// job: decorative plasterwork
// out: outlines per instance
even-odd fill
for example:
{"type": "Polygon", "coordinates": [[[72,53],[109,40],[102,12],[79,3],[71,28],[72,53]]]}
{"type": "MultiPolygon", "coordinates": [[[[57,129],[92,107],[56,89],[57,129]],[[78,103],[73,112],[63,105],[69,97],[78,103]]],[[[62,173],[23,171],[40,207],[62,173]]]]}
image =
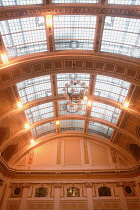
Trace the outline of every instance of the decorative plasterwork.
{"type": "Polygon", "coordinates": [[[110,15],[114,16],[133,17],[139,17],[140,15],[140,10],[135,8],[136,9],[118,9],[105,6],[100,7],[94,6],[94,7],[90,5],[90,7],[69,7],[55,6],[55,8],[39,7],[41,8],[28,9],[22,8],[24,9],[9,9],[11,10],[6,9],[5,11],[1,11],[0,14],[0,20],[12,18],[17,18],[35,16],[39,16],[51,14],[54,15],[64,15],[69,13],[70,14],[80,14],[85,15],[83,14],[100,15],[110,15]]]}

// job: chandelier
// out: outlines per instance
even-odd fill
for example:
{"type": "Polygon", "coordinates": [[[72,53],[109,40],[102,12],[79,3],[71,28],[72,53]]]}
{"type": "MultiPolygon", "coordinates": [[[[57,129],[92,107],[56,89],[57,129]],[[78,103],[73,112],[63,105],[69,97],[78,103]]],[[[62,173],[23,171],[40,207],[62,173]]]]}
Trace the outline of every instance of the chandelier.
{"type": "Polygon", "coordinates": [[[76,111],[81,109],[81,100],[86,100],[87,98],[88,91],[88,87],[87,87],[85,82],[81,81],[78,77],[78,74],[75,74],[75,64],[73,64],[74,74],[72,75],[70,75],[70,79],[69,83],[66,83],[64,88],[62,89],[64,97],[68,100],[69,100],[67,104],[67,111],[72,112],[74,112],[70,109],[74,107],[76,111]]]}

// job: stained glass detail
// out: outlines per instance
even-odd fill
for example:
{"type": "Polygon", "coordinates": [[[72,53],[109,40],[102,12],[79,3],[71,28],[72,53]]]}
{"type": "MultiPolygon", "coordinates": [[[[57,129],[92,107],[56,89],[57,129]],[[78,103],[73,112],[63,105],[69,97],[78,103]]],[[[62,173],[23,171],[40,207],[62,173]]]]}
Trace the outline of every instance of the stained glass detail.
{"type": "Polygon", "coordinates": [[[9,58],[17,57],[23,55],[35,53],[47,51],[46,36],[46,32],[44,22],[44,17],[31,17],[29,18],[13,19],[9,20],[5,20],[0,22],[0,28],[2,36],[6,49],[9,58]]]}
{"type": "Polygon", "coordinates": [[[94,35],[95,31],[96,21],[96,16],[84,15],[62,15],[64,16],[58,15],[60,16],[54,16],[54,29],[55,49],[58,50],[93,50],[94,35]]]}
{"type": "Polygon", "coordinates": [[[37,188],[35,191],[35,197],[48,197],[48,189],[44,187],[39,187],[41,188],[37,188]]]}
{"type": "Polygon", "coordinates": [[[131,5],[140,5],[140,0],[108,0],[108,3],[111,4],[118,4],[131,5]]]}
{"type": "Polygon", "coordinates": [[[72,108],[70,104],[69,106],[69,101],[67,100],[63,100],[65,101],[59,101],[59,114],[62,115],[72,115],[70,114],[75,115],[85,115],[86,111],[86,102],[82,100],[81,103],[80,107],[76,102],[73,102],[72,106],[73,104],[72,108]]]}
{"type": "Polygon", "coordinates": [[[73,120],[61,120],[60,123],[60,131],[74,130],[78,130],[83,131],[84,129],[84,120],[77,120],[71,119],[73,120]]]}
{"type": "Polygon", "coordinates": [[[80,197],[80,189],[76,187],[71,187],[67,189],[67,197],[80,197]]]}
{"type": "Polygon", "coordinates": [[[89,121],[88,129],[88,133],[93,133],[106,137],[106,138],[110,138],[113,132],[113,129],[112,128],[100,123],[94,122],[89,121]]]}
{"type": "Polygon", "coordinates": [[[43,1],[41,0],[1,0],[0,2],[0,6],[9,6],[24,5],[30,5],[39,4],[43,4],[43,1]]]}
{"type": "Polygon", "coordinates": [[[45,135],[48,134],[57,132],[56,131],[56,127],[55,122],[52,121],[52,122],[41,125],[36,127],[31,130],[32,134],[35,139],[45,135]]]}
{"type": "Polygon", "coordinates": [[[24,81],[16,84],[21,100],[23,104],[36,99],[43,97],[51,96],[52,95],[51,91],[51,87],[50,76],[48,75],[44,76],[34,78],[27,80],[24,81]]]}
{"type": "Polygon", "coordinates": [[[65,84],[70,82],[75,76],[75,80],[80,80],[81,82],[85,82],[85,86],[89,87],[90,74],[78,73],[77,72],[74,77],[74,74],[67,73],[65,74],[57,74],[57,84],[58,94],[62,94],[65,93],[61,90],[65,87],[65,84]]]}
{"type": "Polygon", "coordinates": [[[105,97],[111,99],[118,101],[122,103],[124,102],[130,86],[130,83],[122,80],[111,77],[101,75],[97,75],[96,79],[94,95],[97,96],[105,97]]]}
{"type": "Polygon", "coordinates": [[[54,116],[54,112],[53,103],[51,102],[47,103],[46,103],[36,106],[30,108],[25,110],[25,113],[29,123],[31,124],[38,121],[43,119],[52,117],[54,116]]]}
{"type": "Polygon", "coordinates": [[[52,3],[98,3],[98,0],[52,0],[52,3]]]}
{"type": "Polygon", "coordinates": [[[91,111],[91,117],[101,118],[102,119],[112,122],[112,123],[116,123],[118,118],[121,111],[121,110],[115,107],[105,104],[97,102],[93,102],[92,108],[91,111]]]}
{"type": "Polygon", "coordinates": [[[102,39],[101,50],[102,51],[106,52],[115,53],[121,54],[138,58],[140,58],[140,19],[136,19],[119,17],[113,17],[107,16],[105,19],[105,21],[102,39]]]}

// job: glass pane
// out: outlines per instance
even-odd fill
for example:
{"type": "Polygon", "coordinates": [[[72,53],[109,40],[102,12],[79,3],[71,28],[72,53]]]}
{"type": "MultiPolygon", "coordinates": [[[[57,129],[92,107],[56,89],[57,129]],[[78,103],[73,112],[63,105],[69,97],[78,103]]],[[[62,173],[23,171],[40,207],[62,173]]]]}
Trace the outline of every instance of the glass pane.
{"type": "Polygon", "coordinates": [[[52,3],[98,3],[98,0],[52,0],[52,3]]]}
{"type": "Polygon", "coordinates": [[[35,139],[50,133],[55,133],[56,131],[56,129],[55,122],[49,122],[51,123],[47,123],[34,128],[31,130],[32,134],[35,139]]]}
{"type": "Polygon", "coordinates": [[[121,110],[117,108],[106,104],[95,102],[93,102],[91,112],[91,117],[95,117],[103,119],[109,121],[113,123],[116,123],[118,118],[121,111],[121,110]]]}
{"type": "Polygon", "coordinates": [[[81,15],[62,15],[64,16],[58,15],[60,16],[54,16],[54,29],[55,49],[58,50],[70,50],[68,49],[75,50],[93,50],[93,45],[94,37],[96,22],[96,16],[92,16],[88,15],[89,16],[81,15]]]}
{"type": "Polygon", "coordinates": [[[26,112],[25,113],[29,123],[31,124],[40,120],[48,118],[55,116],[54,115],[53,103],[51,102],[43,104],[42,104],[28,109],[24,111],[26,112]]]}
{"type": "Polygon", "coordinates": [[[118,4],[131,5],[140,5],[140,0],[108,0],[108,3],[111,4],[118,4]]]}
{"type": "Polygon", "coordinates": [[[90,120],[88,127],[88,133],[94,133],[98,134],[107,138],[110,138],[113,132],[113,129],[103,124],[102,124],[95,122],[91,122],[90,120]]]}
{"type": "Polygon", "coordinates": [[[60,131],[73,130],[78,130],[83,131],[84,129],[84,120],[64,120],[60,121],[60,131]]]}
{"type": "Polygon", "coordinates": [[[2,36],[6,49],[7,53],[10,59],[11,58],[16,57],[28,54],[34,53],[47,51],[46,38],[46,32],[44,22],[44,17],[32,17],[28,18],[16,19],[1,21],[0,24],[0,28],[2,36]]]}
{"type": "Polygon", "coordinates": [[[39,4],[43,4],[43,0],[1,0],[0,2],[0,6],[7,6],[22,5],[28,5],[39,4]]]}
{"type": "Polygon", "coordinates": [[[85,82],[85,86],[89,87],[90,74],[78,73],[77,72],[74,77],[74,74],[70,73],[72,74],[67,73],[65,74],[57,74],[57,84],[58,94],[62,94],[65,93],[61,90],[65,87],[65,84],[70,83],[71,79],[72,81],[75,76],[75,80],[80,80],[80,82],[85,82]]]}
{"type": "Polygon", "coordinates": [[[101,52],[102,51],[113,53],[116,53],[134,57],[139,58],[140,58],[140,19],[136,19],[119,17],[111,17],[107,16],[105,19],[105,21],[103,33],[101,48],[101,52]]]}
{"type": "Polygon", "coordinates": [[[72,104],[72,108],[70,104],[69,106],[69,101],[67,100],[63,100],[65,101],[59,101],[59,114],[62,115],[72,115],[70,114],[75,115],[85,115],[86,111],[86,103],[83,99],[81,102],[81,105],[78,105],[78,104],[74,102],[72,104]]]}
{"type": "Polygon", "coordinates": [[[111,77],[109,77],[101,75],[97,75],[96,79],[94,95],[104,97],[118,101],[122,103],[124,102],[130,86],[130,83],[122,80],[111,77]]]}
{"type": "Polygon", "coordinates": [[[80,197],[80,189],[76,187],[71,187],[67,189],[67,197],[80,197]]]}
{"type": "Polygon", "coordinates": [[[23,104],[36,99],[43,97],[51,96],[52,95],[51,90],[51,86],[50,77],[49,75],[45,75],[47,76],[38,77],[27,80],[24,81],[16,84],[21,100],[23,104]]]}
{"type": "Polygon", "coordinates": [[[35,197],[48,197],[48,189],[44,187],[39,187],[41,188],[37,188],[35,191],[35,197]]]}

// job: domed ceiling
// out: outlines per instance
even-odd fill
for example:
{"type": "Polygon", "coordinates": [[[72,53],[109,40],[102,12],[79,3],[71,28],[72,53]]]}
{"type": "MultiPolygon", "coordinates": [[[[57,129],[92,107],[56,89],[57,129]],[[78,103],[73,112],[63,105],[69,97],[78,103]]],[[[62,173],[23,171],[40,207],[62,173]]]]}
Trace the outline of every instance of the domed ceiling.
{"type": "Polygon", "coordinates": [[[2,0],[0,3],[0,48],[1,52],[0,69],[0,136],[1,168],[7,167],[18,170],[41,170],[43,171],[58,170],[71,171],[69,170],[112,171],[126,171],[137,170],[140,162],[140,66],[139,57],[140,59],[140,1],[122,0],[49,0],[32,0],[26,1],[2,0]],[[71,103],[66,92],[70,86],[72,93],[74,91],[71,86],[76,84],[85,89],[87,98],[71,103]]]}

